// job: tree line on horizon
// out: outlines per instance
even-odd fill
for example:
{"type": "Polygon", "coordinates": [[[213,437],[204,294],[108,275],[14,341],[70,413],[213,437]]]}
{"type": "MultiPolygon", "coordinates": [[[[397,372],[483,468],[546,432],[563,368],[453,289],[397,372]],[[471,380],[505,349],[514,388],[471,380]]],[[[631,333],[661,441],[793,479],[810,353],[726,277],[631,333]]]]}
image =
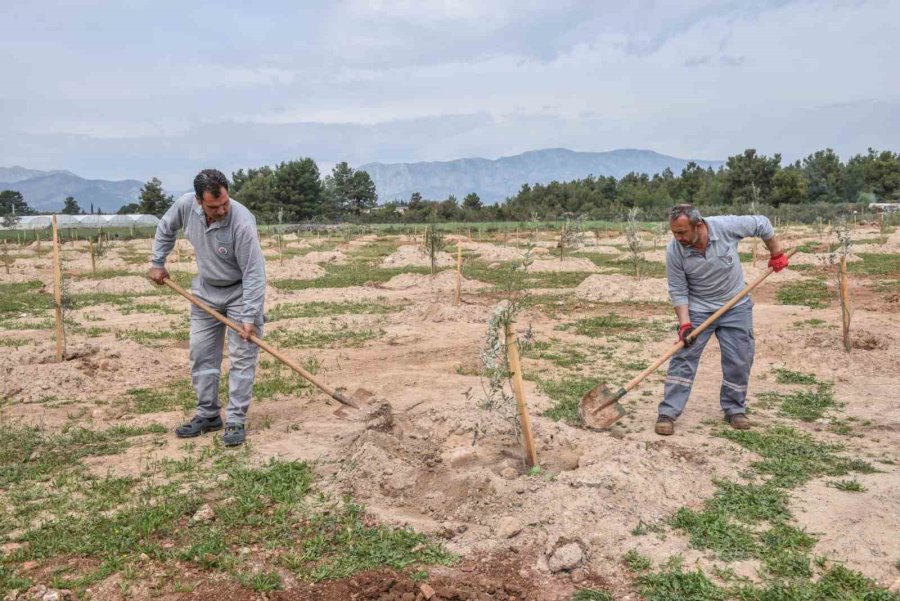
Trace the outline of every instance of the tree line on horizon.
{"type": "MultiPolygon", "coordinates": [[[[782,167],[780,153],[769,157],[750,149],[728,158],[720,169],[703,168],[691,161],[677,176],[670,168],[654,175],[632,172],[621,178],[592,175],[582,179],[544,184],[523,184],[518,193],[495,205],[484,204],[474,191],[463,198],[427,199],[416,191],[406,200],[378,204],[377,188],[368,173],[340,162],[323,178],[314,159],[307,158],[233,172],[230,194],[255,213],[260,223],[332,222],[385,223],[413,223],[459,221],[513,221],[558,220],[574,216],[592,219],[617,219],[634,206],[640,208],[648,218],[663,218],[666,208],[676,203],[691,203],[711,213],[733,211],[784,212],[802,220],[830,217],[850,205],[900,201],[900,153],[870,149],[843,162],[830,147],[782,167]]],[[[165,194],[160,180],[154,177],[142,187],[139,201],[122,206],[118,212],[162,215],[175,199],[165,194]]],[[[8,190],[0,193],[0,216],[34,214],[19,192],[8,190]]],[[[73,214],[85,213],[72,196],[66,199],[62,213],[73,214]]]]}

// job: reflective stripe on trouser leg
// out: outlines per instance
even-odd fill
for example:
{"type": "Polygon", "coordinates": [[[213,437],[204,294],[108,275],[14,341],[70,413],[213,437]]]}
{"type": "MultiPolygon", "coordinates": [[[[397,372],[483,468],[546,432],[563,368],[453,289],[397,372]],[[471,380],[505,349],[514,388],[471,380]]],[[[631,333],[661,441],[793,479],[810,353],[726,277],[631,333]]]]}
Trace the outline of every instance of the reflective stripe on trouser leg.
{"type": "Polygon", "coordinates": [[[197,396],[196,415],[207,418],[218,416],[220,412],[218,392],[225,331],[225,326],[193,305],[191,311],[190,346],[190,365],[193,387],[197,396]]]}
{"type": "Polygon", "coordinates": [[[747,303],[729,311],[723,318],[716,333],[721,350],[721,362],[723,378],[720,394],[720,405],[727,416],[746,412],[746,399],[750,373],[754,359],[755,349],[752,320],[752,303],[747,303]]]}
{"type": "MultiPolygon", "coordinates": [[[[659,404],[658,411],[659,415],[667,416],[673,419],[677,419],[683,411],[690,395],[692,385],[702,353],[716,327],[714,325],[699,334],[697,338],[691,346],[680,350],[671,358],[668,369],[665,384],[663,401],[659,404]]],[[[691,314],[691,323],[700,324],[706,317],[702,315],[691,314]]]]}
{"type": "MultiPolygon", "coordinates": [[[[230,360],[229,383],[229,400],[226,410],[226,422],[245,423],[248,410],[251,402],[259,349],[257,345],[248,341],[244,341],[236,332],[229,330],[229,356],[230,360]]],[[[262,336],[263,327],[257,323],[257,336],[262,336]]]]}
{"type": "MultiPolygon", "coordinates": [[[[242,340],[237,332],[229,330],[229,345],[228,349],[230,362],[229,383],[229,401],[226,410],[226,422],[245,423],[252,397],[259,349],[257,345],[251,342],[242,340]]],[[[228,301],[225,314],[239,322],[243,312],[243,304],[242,287],[237,285],[237,291],[228,301]]],[[[255,324],[257,336],[262,337],[263,333],[263,325],[261,316],[255,324]]]]}

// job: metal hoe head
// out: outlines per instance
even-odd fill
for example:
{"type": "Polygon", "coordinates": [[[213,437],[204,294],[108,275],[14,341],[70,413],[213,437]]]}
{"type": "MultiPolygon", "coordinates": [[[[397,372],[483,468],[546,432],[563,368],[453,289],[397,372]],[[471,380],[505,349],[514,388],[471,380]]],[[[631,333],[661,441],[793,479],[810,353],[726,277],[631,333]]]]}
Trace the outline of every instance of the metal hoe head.
{"type": "Polygon", "coordinates": [[[585,425],[592,429],[604,429],[609,427],[618,420],[625,415],[625,410],[618,401],[626,392],[622,387],[615,391],[608,387],[605,383],[601,382],[584,395],[581,400],[579,408],[579,413],[585,425]]]}

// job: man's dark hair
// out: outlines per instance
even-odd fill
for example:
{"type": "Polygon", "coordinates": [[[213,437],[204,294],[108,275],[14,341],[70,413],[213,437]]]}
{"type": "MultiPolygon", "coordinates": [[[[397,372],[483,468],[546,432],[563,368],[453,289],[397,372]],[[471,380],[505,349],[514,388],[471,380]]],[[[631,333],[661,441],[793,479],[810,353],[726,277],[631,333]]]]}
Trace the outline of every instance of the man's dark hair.
{"type": "Polygon", "coordinates": [[[203,169],[195,178],[193,184],[197,199],[202,201],[204,192],[210,192],[214,199],[219,199],[222,187],[227,191],[229,187],[226,176],[218,170],[214,169],[203,169]]]}
{"type": "Polygon", "coordinates": [[[681,204],[671,207],[669,214],[669,219],[673,221],[683,216],[687,216],[691,225],[698,225],[703,219],[701,213],[697,208],[690,204],[681,204]]]}

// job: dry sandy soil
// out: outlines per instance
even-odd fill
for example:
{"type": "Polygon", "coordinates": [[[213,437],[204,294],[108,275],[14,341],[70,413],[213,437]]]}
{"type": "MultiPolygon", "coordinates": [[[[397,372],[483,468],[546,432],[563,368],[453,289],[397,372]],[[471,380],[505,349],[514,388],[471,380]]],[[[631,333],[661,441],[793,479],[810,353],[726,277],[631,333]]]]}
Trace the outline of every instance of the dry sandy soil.
{"type": "MultiPolygon", "coordinates": [[[[286,303],[349,302],[398,306],[393,312],[290,319],[271,323],[269,332],[368,328],[381,333],[358,345],[286,350],[297,362],[316,357],[321,378],[352,391],[362,386],[390,404],[379,420],[357,419],[324,395],[278,396],[253,405],[248,428],[252,458],[262,464],[269,457],[313,462],[323,491],[351,496],[382,524],[410,527],[434,537],[462,558],[456,567],[429,570],[437,598],[566,599],[581,585],[607,590],[617,599],[639,599],[634,577],[621,560],[633,548],[659,564],[679,553],[687,568],[731,567],[739,575],[757,579],[758,560],[725,563],[708,550],[695,549],[683,533],[667,528],[665,536],[634,536],[638,524],[658,526],[681,507],[698,508],[715,493],[714,479],[736,479],[757,457],[714,433],[720,427],[718,345],[711,343],[700,366],[691,401],[672,438],[660,438],[652,432],[664,374],[660,371],[627,397],[628,415],[607,432],[590,431],[543,415],[555,402],[538,382],[578,377],[618,384],[637,372],[628,363],[649,361],[671,345],[673,325],[663,280],[600,273],[587,258],[572,257],[567,271],[584,272],[586,279],[572,287],[552,290],[568,305],[531,305],[517,320],[520,334],[530,327],[537,341],[583,353],[580,373],[528,352],[524,357],[525,386],[541,471],[529,472],[508,420],[479,406],[484,384],[476,371],[490,313],[501,299],[488,284],[465,277],[462,305],[453,305],[454,273],[446,270],[436,277],[406,272],[389,280],[345,288],[269,289],[268,311],[286,303]],[[565,326],[577,320],[611,313],[638,322],[659,322],[666,332],[636,340],[610,334],[591,338],[565,326]],[[575,545],[577,557],[561,571],[558,567],[560,550],[575,545]]],[[[877,462],[878,473],[855,475],[867,492],[852,494],[827,485],[828,478],[815,478],[791,491],[791,509],[797,524],[818,538],[812,553],[841,561],[887,588],[900,577],[900,468],[900,406],[900,308],[896,294],[877,292],[869,280],[853,279],[855,349],[847,354],[840,343],[838,303],[815,309],[776,303],[775,290],[786,283],[806,280],[808,270],[773,276],[755,296],[756,357],[749,399],[753,408],[763,392],[793,390],[776,384],[773,369],[789,368],[831,383],[843,418],[854,418],[854,438],[831,433],[823,421],[790,423],[824,440],[845,443],[853,455],[877,462]]],[[[0,399],[6,399],[3,418],[57,429],[74,422],[91,428],[158,422],[169,430],[162,445],[138,445],[91,465],[99,471],[136,475],[147,461],[190,453],[170,431],[189,414],[178,411],[137,415],[112,402],[134,388],[160,388],[189,375],[185,340],[141,342],[116,335],[128,331],[185,327],[187,306],[172,295],[138,298],[169,310],[126,312],[112,303],[71,310],[72,323],[105,330],[93,338],[82,330],[68,333],[69,360],[54,364],[52,329],[28,329],[35,319],[25,314],[0,331],[0,339],[24,341],[21,346],[4,346],[0,362],[0,399]]],[[[72,277],[69,293],[154,293],[154,288],[141,277],[144,267],[126,258],[148,252],[145,240],[125,244],[102,259],[102,269],[134,272],[94,280],[82,245],[65,245],[65,269],[72,277]]],[[[268,598],[423,598],[419,587],[386,569],[315,587],[298,581],[268,598]]],[[[268,263],[269,279],[314,279],[379,239],[372,237],[268,263]]],[[[0,272],[2,282],[40,281],[52,289],[49,254],[21,249],[9,276],[0,272]]],[[[167,594],[164,598],[237,598],[248,593],[234,582],[213,579],[192,569],[201,584],[191,595],[167,594]]],[[[522,254],[515,246],[463,240],[459,242],[485,262],[514,260],[522,254]]],[[[426,266],[424,255],[397,236],[397,249],[383,258],[383,267],[426,266]]],[[[122,598],[115,575],[90,590],[96,599],[122,598]]],[[[885,243],[856,252],[897,252],[898,233],[885,243]]],[[[784,421],[771,410],[754,417],[759,427],[784,421]]],[[[189,249],[184,245],[181,270],[192,270],[189,249]]],[[[800,230],[792,234],[796,242],[816,239],[800,230]]],[[[602,239],[609,253],[622,239],[602,239]]],[[[455,254],[442,256],[440,265],[455,265],[455,254]]],[[[288,246],[303,251],[311,247],[302,241],[288,246]]],[[[747,264],[748,279],[760,271],[747,264]]]]}

